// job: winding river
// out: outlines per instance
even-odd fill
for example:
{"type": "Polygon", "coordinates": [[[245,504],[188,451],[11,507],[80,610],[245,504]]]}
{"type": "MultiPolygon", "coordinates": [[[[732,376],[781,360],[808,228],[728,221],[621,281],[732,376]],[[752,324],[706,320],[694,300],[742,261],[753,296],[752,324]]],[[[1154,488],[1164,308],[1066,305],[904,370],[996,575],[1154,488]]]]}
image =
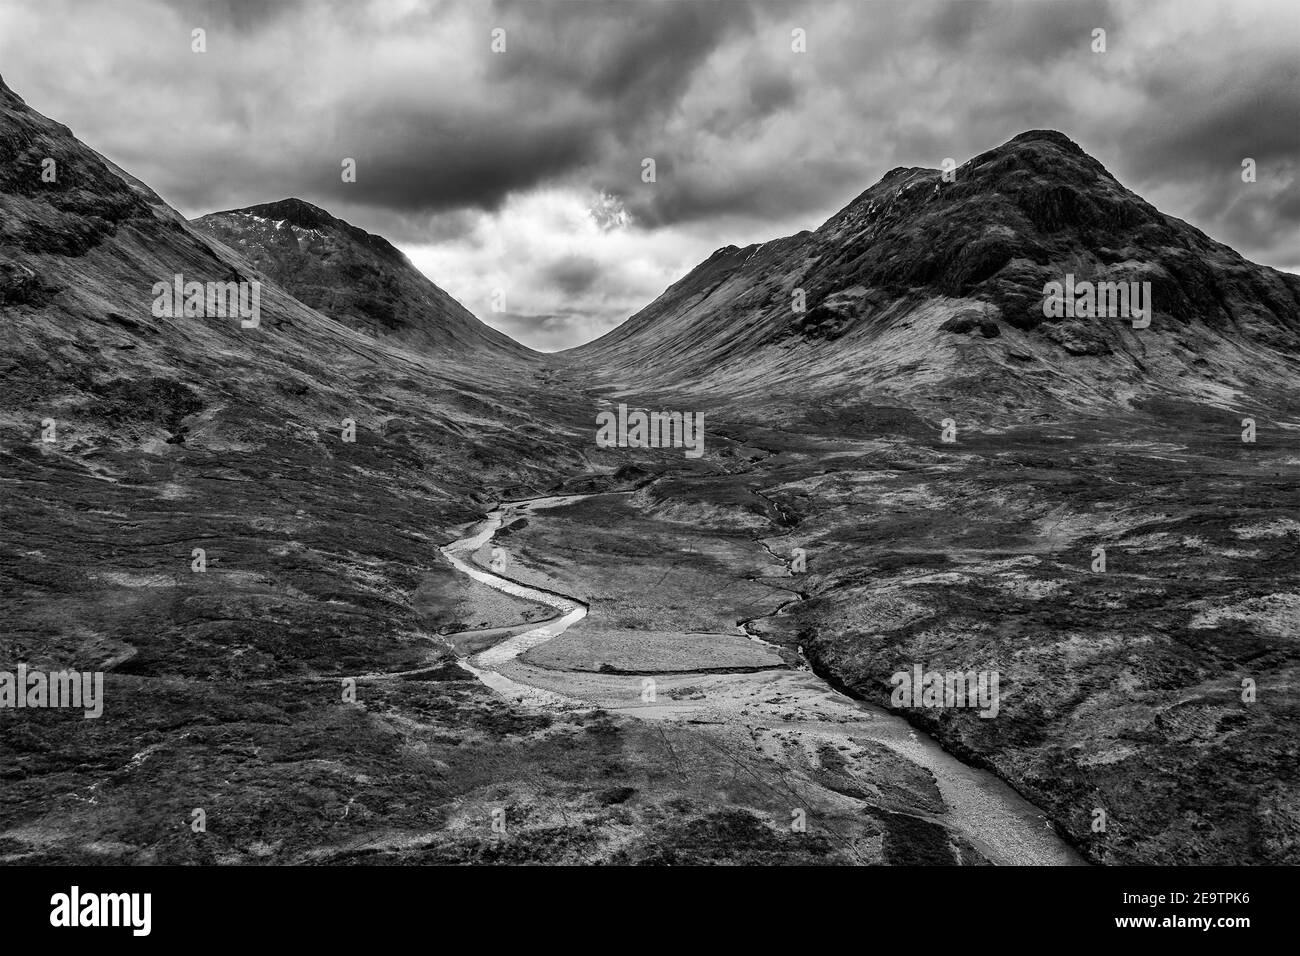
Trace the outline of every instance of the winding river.
{"type": "MultiPolygon", "coordinates": [[[[681,721],[744,728],[757,740],[773,742],[768,757],[779,762],[792,759],[775,741],[796,737],[807,752],[864,741],[883,746],[931,775],[946,808],[940,815],[914,814],[937,821],[963,836],[993,863],[1007,864],[1072,865],[1086,862],[1055,832],[1044,815],[993,774],[961,763],[930,737],[887,710],[846,697],[809,670],[778,666],[756,672],[663,677],[659,683],[663,693],[647,701],[627,691],[636,677],[588,672],[558,672],[528,665],[520,656],[559,636],[589,614],[586,603],[557,591],[529,585],[481,567],[472,558],[506,522],[580,501],[595,495],[566,495],[502,503],[461,538],[441,548],[456,570],[503,593],[554,608],[556,616],[536,627],[519,630],[497,644],[460,660],[479,680],[508,699],[545,709],[599,708],[645,720],[681,721]],[[674,697],[672,689],[689,683],[691,693],[674,697]]],[[[806,776],[807,763],[796,759],[784,770],[806,776]]]]}

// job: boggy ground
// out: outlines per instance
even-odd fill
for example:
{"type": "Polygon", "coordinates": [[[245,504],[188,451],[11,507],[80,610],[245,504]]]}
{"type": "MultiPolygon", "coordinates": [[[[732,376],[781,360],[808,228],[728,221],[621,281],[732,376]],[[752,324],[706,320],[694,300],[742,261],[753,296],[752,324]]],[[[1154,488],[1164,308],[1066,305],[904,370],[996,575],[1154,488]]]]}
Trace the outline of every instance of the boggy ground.
{"type": "MultiPolygon", "coordinates": [[[[105,671],[104,714],[94,721],[64,710],[0,710],[0,862],[225,863],[335,862],[840,861],[847,851],[815,833],[796,840],[747,808],[774,806],[777,799],[731,768],[717,766],[689,728],[658,731],[597,711],[549,716],[523,709],[482,686],[452,661],[498,632],[542,620],[550,610],[464,581],[438,550],[496,497],[536,493],[559,475],[603,487],[626,487],[645,474],[586,468],[573,402],[548,394],[511,394],[507,405],[529,409],[521,423],[504,403],[472,397],[509,393],[497,385],[436,389],[389,376],[363,389],[357,443],[341,442],[331,409],[243,401],[198,409],[174,389],[137,385],[72,410],[62,398],[57,442],[44,443],[38,425],[52,382],[6,380],[15,412],[3,420],[4,536],[0,562],[7,617],[0,638],[0,667],[105,671]],[[206,571],[192,570],[195,547],[206,550],[206,571]],[[356,680],[355,699],[344,698],[344,680],[356,680]]],[[[770,813],[789,819],[788,799],[770,813]]]]}
{"type": "Polygon", "coordinates": [[[177,412],[184,442],[141,424],[138,444],[103,439],[44,447],[29,432],[6,434],[5,662],[107,670],[104,719],[45,711],[0,712],[0,858],[8,862],[980,862],[993,852],[946,821],[934,770],[899,757],[910,739],[809,741],[836,728],[792,726],[802,663],[862,699],[887,705],[890,673],[910,667],[999,669],[1003,706],[992,721],[966,711],[902,711],[964,761],[991,769],[1044,812],[1068,841],[1095,862],[1297,862],[1297,449],[1294,434],[1263,419],[1256,445],[1240,443],[1240,414],[1166,404],[1103,420],[1060,417],[1006,427],[961,421],[956,444],[942,444],[936,418],[897,407],[840,406],[758,426],[709,418],[706,456],[593,450],[584,439],[590,416],[546,392],[527,398],[538,420],[565,420],[570,446],[560,461],[484,440],[456,448],[453,461],[390,426],[356,448],[242,408],[238,423],[177,412]],[[511,666],[606,694],[589,708],[545,713],[491,693],[452,661],[548,613],[463,580],[437,551],[495,500],[549,492],[628,491],[501,530],[514,573],[534,573],[593,604],[590,621],[511,666]],[[679,699],[688,720],[637,713],[645,675],[658,680],[658,708],[679,699]],[[776,681],[770,698],[728,701],[724,688],[759,673],[776,681]],[[808,572],[791,577],[783,566],[794,546],[808,550],[808,572]],[[208,572],[189,571],[191,547],[208,546],[208,572]],[[740,644],[737,621],[772,645],[740,644]],[[1107,571],[1090,572],[1095,546],[1107,548],[1107,571]],[[356,703],[341,699],[342,678],[357,679],[356,703]],[[1257,700],[1241,701],[1242,678],[1256,682],[1257,700]],[[791,831],[792,810],[803,808],[810,826],[791,831]],[[193,810],[206,812],[206,832],[193,832],[193,810]],[[1096,809],[1106,811],[1106,832],[1092,831],[1096,809]],[[700,714],[713,693],[722,714],[700,714]]]}
{"type": "MultiPolygon", "coordinates": [[[[463,571],[507,590],[539,588],[534,595],[566,611],[583,602],[558,637],[552,623],[469,658],[468,667],[504,695],[554,716],[598,708],[678,730],[687,724],[723,765],[730,765],[788,808],[792,833],[834,835],[853,862],[1072,863],[1080,858],[1052,832],[1044,817],[989,774],[964,766],[900,719],[840,695],[803,665],[797,652],[777,653],[736,626],[719,630],[718,620],[746,621],[739,613],[755,610],[752,598],[730,599],[724,565],[710,567],[721,556],[752,556],[756,572],[771,567],[772,582],[755,576],[746,591],[769,585],[773,595],[785,595],[777,573],[784,573],[758,542],[703,523],[691,529],[687,566],[661,567],[675,529],[642,517],[643,495],[601,495],[548,499],[508,508],[449,549],[463,571]],[[483,557],[501,550],[484,536],[503,525],[510,528],[514,551],[507,567],[489,575],[483,557]],[[615,617],[630,628],[611,632],[605,623],[615,617]],[[686,582],[666,583],[673,571],[687,575],[686,582]]],[[[764,803],[736,806],[779,830],[784,822],[764,803]]]]}
{"type": "MultiPolygon", "coordinates": [[[[1300,690],[1296,678],[1299,607],[1300,404],[1290,394],[1224,395],[1216,405],[1157,395],[1095,411],[1044,404],[991,414],[986,399],[959,390],[905,404],[841,396],[815,403],[774,395],[721,403],[709,393],[618,393],[618,400],[645,407],[711,409],[705,462],[692,464],[639,452],[649,470],[667,472],[629,500],[655,527],[631,526],[633,541],[680,540],[651,579],[682,564],[704,533],[724,539],[752,536],[775,563],[805,547],[808,572],[782,581],[757,574],[765,585],[788,589],[780,613],[755,612],[746,629],[787,652],[799,648],[818,674],[858,698],[888,706],[892,674],[920,663],[926,670],[998,670],[1002,709],[993,720],[967,709],[897,711],[969,764],[989,768],[1049,815],[1055,828],[1088,858],[1101,863],[1294,863],[1300,860],[1300,690]],[[941,442],[941,418],[957,419],[957,441],[941,442]],[[1255,442],[1241,441],[1245,416],[1256,420],[1255,442]],[[1092,571],[1098,547],[1106,549],[1106,570],[1092,571]]],[[[732,600],[742,605],[756,576],[752,561],[714,547],[711,572],[737,582],[732,600]]],[[[633,610],[644,593],[638,580],[627,592],[633,610]]],[[[642,562],[639,542],[627,553],[642,562]]]]}
{"type": "MultiPolygon", "coordinates": [[[[239,402],[196,409],[176,389],[139,385],[59,415],[59,441],[42,443],[35,413],[47,399],[10,390],[17,412],[3,423],[4,535],[0,571],[6,602],[0,666],[105,671],[104,715],[95,721],[55,710],[0,710],[0,860],[6,863],[565,862],[832,862],[978,859],[935,826],[882,811],[873,816],[829,806],[802,834],[789,828],[796,797],[733,761],[719,761],[716,738],[691,725],[656,727],[598,709],[544,715],[491,692],[452,661],[499,635],[544,619],[549,609],[466,582],[438,551],[497,497],[526,495],[565,475],[577,489],[631,489],[669,463],[624,468],[616,456],[584,466],[586,417],[548,393],[516,397],[538,424],[512,422],[499,407],[482,406],[483,421],[454,435],[431,421],[428,383],[410,386],[422,404],[391,378],[368,391],[356,444],[342,443],[328,409],[239,402]],[[206,571],[192,570],[194,547],[206,550],[206,571]],[[355,699],[344,697],[344,680],[356,680],[355,699]]],[[[444,393],[449,421],[464,423],[471,396],[444,393]]]]}
{"type": "Polygon", "coordinates": [[[992,769],[1051,817],[1055,826],[1091,860],[1109,863],[1294,863],[1300,860],[1300,791],[1297,787],[1300,705],[1296,676],[1300,630],[1299,442],[1296,431],[1276,422],[1262,423],[1255,444],[1241,442],[1241,413],[1165,402],[1109,419],[1065,418],[993,431],[986,426],[960,428],[955,444],[941,442],[938,424],[904,409],[851,408],[812,414],[796,440],[766,428],[749,431],[771,453],[745,478],[657,484],[647,492],[656,510],[714,516],[723,500],[739,515],[761,515],[772,523],[765,543],[778,553],[807,549],[807,573],[796,579],[808,598],[750,626],[770,642],[801,647],[818,672],[856,696],[887,705],[891,675],[919,663],[927,670],[997,670],[1001,680],[1001,711],[993,720],[967,709],[900,711],[964,760],[992,769]],[[1092,572],[1096,547],[1106,549],[1106,571],[1092,572]],[[808,434],[834,435],[812,452],[808,434]],[[1244,680],[1254,681],[1255,699],[1243,700],[1244,680]],[[753,496],[737,503],[738,485],[753,496]]]}

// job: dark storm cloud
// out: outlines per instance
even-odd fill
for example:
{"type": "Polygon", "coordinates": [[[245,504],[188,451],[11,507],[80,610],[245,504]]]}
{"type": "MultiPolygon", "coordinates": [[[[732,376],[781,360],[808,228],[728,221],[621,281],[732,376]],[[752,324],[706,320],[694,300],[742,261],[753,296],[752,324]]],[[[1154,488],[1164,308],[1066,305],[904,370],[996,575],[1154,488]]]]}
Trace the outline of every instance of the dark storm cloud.
{"type": "Polygon", "coordinates": [[[1300,70],[1293,55],[1266,51],[1229,65],[1219,72],[1179,69],[1159,63],[1135,88],[1163,107],[1131,116],[1104,141],[1104,148],[1123,158],[1122,179],[1138,193],[1254,259],[1294,270],[1300,266],[1300,201],[1300,70]],[[1256,162],[1256,182],[1242,181],[1242,162],[1249,157],[1256,162]]]}
{"type": "MultiPolygon", "coordinates": [[[[197,0],[166,0],[165,4],[194,26],[203,28],[228,27],[241,32],[250,32],[282,18],[298,15],[303,7],[308,5],[305,0],[197,0]]],[[[317,0],[312,5],[323,11],[328,7],[337,7],[335,0],[317,0]]]]}
{"type": "MultiPolygon", "coordinates": [[[[420,97],[367,62],[374,81],[344,85],[324,115],[295,118],[308,129],[297,144],[268,142],[256,132],[247,96],[232,96],[220,105],[224,121],[241,130],[245,156],[198,157],[208,174],[171,194],[187,206],[229,205],[239,183],[253,180],[275,192],[307,194],[326,205],[342,203],[374,207],[389,222],[409,222],[423,214],[498,208],[507,196],[602,168],[621,145],[648,139],[641,131],[675,107],[699,66],[724,39],[743,34],[753,20],[749,8],[741,3],[617,3],[499,3],[492,5],[442,4],[467,18],[466,29],[450,38],[427,19],[403,22],[403,29],[427,39],[431,49],[452,42],[462,51],[462,77],[444,74],[435,61],[407,65],[406,73],[417,83],[428,83],[429,97],[420,97]],[[338,164],[343,156],[357,160],[357,182],[342,184],[338,164]],[[505,29],[506,52],[493,55],[488,46],[492,29],[505,29]],[[268,168],[257,156],[280,156],[280,169],[268,168]],[[473,41],[472,53],[465,56],[463,39],[473,41]]],[[[792,101],[795,90],[787,77],[768,74],[749,88],[758,109],[775,109],[792,101]]],[[[358,44],[371,45],[373,24],[358,35],[358,44]]],[[[284,63],[288,76],[296,73],[293,62],[284,63]]]]}
{"type": "Polygon", "coordinates": [[[626,189],[627,174],[600,180],[602,188],[621,197],[643,227],[655,227],[705,221],[715,217],[741,214],[750,218],[780,220],[794,212],[820,208],[826,201],[828,188],[854,189],[855,184],[863,184],[856,192],[864,190],[867,171],[854,161],[819,157],[795,163],[777,159],[761,168],[731,167],[721,163],[709,169],[692,169],[677,181],[678,167],[669,156],[658,168],[659,182],[636,189],[626,189]]]}
{"type": "Polygon", "coordinates": [[[521,275],[535,283],[527,321],[555,340],[626,308],[702,249],[757,241],[815,226],[896,166],[938,167],[946,156],[962,161],[1029,128],[1059,128],[1100,160],[1124,185],[1258,261],[1300,267],[1300,80],[1294,51],[1300,40],[1300,7],[1290,0],[1254,0],[1228,5],[1199,0],[966,0],[962,2],[650,2],[339,0],[263,3],[252,0],[140,0],[124,6],[47,0],[0,6],[0,58],[7,80],[33,107],[56,117],[190,215],[297,195],[409,247],[439,247],[431,262],[467,272],[466,297],[521,275]],[[190,53],[190,29],[208,29],[209,54],[190,53]],[[1259,182],[1242,184],[1239,165],[1246,156],[1258,160],[1259,182]],[[342,158],[357,160],[357,182],[340,181],[342,158]],[[491,52],[491,30],[505,29],[507,52],[491,52]],[[656,160],[657,182],[640,180],[645,157],[656,160]],[[1095,28],[1107,30],[1106,53],[1090,49],[1095,28]],[[806,36],[806,53],[791,48],[796,28],[806,36]],[[588,248],[603,272],[578,264],[588,248]]]}
{"type": "Polygon", "coordinates": [[[786,110],[795,105],[799,95],[798,86],[788,74],[768,71],[748,79],[746,86],[748,95],[748,109],[744,112],[748,118],[767,116],[779,111],[786,110]]]}
{"type": "Polygon", "coordinates": [[[568,295],[575,295],[588,291],[601,276],[602,270],[600,263],[590,257],[567,255],[544,266],[539,272],[542,281],[568,295]]]}
{"type": "Polygon", "coordinates": [[[1300,272],[1300,249],[1294,243],[1300,221],[1300,190],[1296,189],[1300,171],[1294,165],[1289,171],[1287,191],[1280,198],[1238,182],[1223,188],[1221,205],[1215,209],[1215,220],[1223,225],[1218,238],[1239,249],[1246,239],[1264,249],[1275,249],[1274,264],[1300,272]]]}
{"type": "MultiPolygon", "coordinates": [[[[166,0],[149,37],[179,52],[124,60],[112,80],[147,85],[158,100],[205,111],[205,125],[159,147],[158,131],[128,126],[111,130],[117,156],[145,167],[169,163],[152,181],[189,210],[231,206],[277,194],[306,194],[316,202],[373,208],[377,220],[413,228],[433,214],[498,209],[508,196],[551,184],[591,185],[620,198],[644,226],[665,226],[719,215],[768,221],[828,212],[897,164],[936,166],[948,155],[959,161],[1028,127],[1060,128],[1080,142],[1106,143],[1123,159],[1117,172],[1143,182],[1201,176],[1243,148],[1261,160],[1294,152],[1296,67],[1257,56],[1241,33],[1220,35],[1210,8],[1106,2],[796,3],[686,2],[503,2],[264,4],[246,0],[166,0]],[[241,63],[187,55],[184,32],[197,22],[210,24],[212,48],[244,57],[241,63]],[[1192,54],[1156,43],[1162,32],[1197,33],[1197,17],[1207,17],[1192,54]],[[1108,120],[1097,100],[1107,96],[1138,101],[1108,120]],[[358,160],[358,182],[342,184],[337,167],[344,156],[358,160]],[[660,176],[650,189],[640,181],[641,159],[654,157],[660,176]],[[1089,49],[1094,27],[1107,29],[1108,53],[1099,57],[1089,49]],[[806,30],[807,53],[790,50],[790,29],[806,30]],[[490,31],[505,28],[507,52],[490,52],[490,31]],[[182,104],[187,89],[206,101],[182,104]],[[1164,18],[1145,15],[1148,7],[1169,10],[1164,18]]],[[[1195,209],[1226,208],[1202,196],[1195,209]]]]}
{"type": "Polygon", "coordinates": [[[1215,80],[1187,85],[1187,79],[1162,72],[1141,85],[1154,102],[1176,103],[1179,108],[1143,117],[1140,126],[1131,129],[1127,162],[1131,171],[1143,177],[1203,175],[1218,169],[1238,167],[1242,159],[1249,156],[1262,163],[1274,160],[1296,159],[1300,142],[1300,67],[1294,57],[1254,64],[1248,84],[1240,73],[1239,84],[1225,87],[1215,80]]]}
{"type": "MultiPolygon", "coordinates": [[[[485,56],[486,102],[461,104],[453,113],[409,102],[401,109],[359,102],[344,112],[359,119],[351,130],[354,141],[370,140],[371,174],[356,182],[364,200],[395,210],[437,211],[468,207],[495,209],[507,195],[599,165],[610,140],[627,140],[660,113],[672,110],[700,64],[726,37],[744,31],[752,18],[744,4],[639,3],[611,2],[562,3],[510,2],[494,4],[494,16],[483,20],[485,37],[491,23],[505,30],[506,53],[485,56]]],[[[761,93],[774,104],[787,97],[778,81],[761,93]]]]}
{"type": "Polygon", "coordinates": [[[984,23],[995,13],[997,7],[989,0],[969,0],[963,3],[938,4],[934,7],[929,25],[929,31],[934,42],[944,49],[957,50],[984,23]]]}
{"type": "Polygon", "coordinates": [[[1003,4],[991,10],[977,21],[981,35],[992,39],[990,46],[1014,63],[1040,64],[1067,56],[1083,60],[1096,55],[1091,50],[1094,29],[1106,30],[1107,49],[1124,41],[1122,15],[1106,0],[1047,0],[1043,2],[1003,4]]]}
{"type": "Polygon", "coordinates": [[[358,161],[357,182],[344,184],[336,168],[321,169],[313,187],[352,201],[404,212],[439,212],[466,208],[495,209],[507,195],[544,183],[596,159],[596,134],[583,119],[550,117],[543,119],[497,117],[494,122],[481,117],[463,126],[441,125],[436,117],[390,114],[378,109],[339,135],[336,151],[358,161]],[[377,136],[369,124],[378,118],[386,132],[377,136]]]}
{"type": "Polygon", "coordinates": [[[701,62],[728,36],[746,33],[753,24],[753,7],[740,1],[695,3],[684,2],[638,3],[616,0],[573,3],[501,2],[494,4],[515,46],[510,55],[499,58],[500,76],[530,83],[548,83],[582,90],[593,100],[610,100],[631,111],[671,107],[701,62]]]}

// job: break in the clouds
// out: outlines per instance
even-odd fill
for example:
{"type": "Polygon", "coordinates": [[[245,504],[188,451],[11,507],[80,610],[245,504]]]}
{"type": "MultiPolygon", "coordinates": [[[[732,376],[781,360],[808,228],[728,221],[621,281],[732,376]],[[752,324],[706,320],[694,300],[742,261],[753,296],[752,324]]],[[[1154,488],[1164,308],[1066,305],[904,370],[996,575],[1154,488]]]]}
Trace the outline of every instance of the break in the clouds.
{"type": "Polygon", "coordinates": [[[1300,272],[1300,7],[1290,0],[1228,4],[1182,0],[1119,2],[739,2],[383,0],[264,4],[245,0],[138,0],[106,6],[63,0],[33,0],[0,6],[0,73],[32,106],[69,124],[78,136],[141,178],[189,216],[297,195],[398,243],[424,271],[484,319],[537,349],[564,348],[602,333],[633,313],[720,245],[750,243],[814,227],[896,165],[937,167],[945,157],[963,160],[1030,128],[1060,128],[1142,196],[1260,262],[1300,272]],[[1248,156],[1258,162],[1258,183],[1242,185],[1239,164],[1248,156]],[[191,29],[207,30],[207,54],[190,52],[191,29]],[[357,160],[357,182],[340,181],[343,157],[357,160]],[[1107,30],[1107,52],[1092,52],[1092,30],[1107,30]],[[656,160],[656,183],[642,182],[642,160],[656,160]],[[504,53],[491,50],[494,30],[504,30],[504,53]],[[795,29],[806,35],[806,53],[792,48],[795,29]],[[496,290],[504,292],[504,312],[489,309],[496,290]]]}

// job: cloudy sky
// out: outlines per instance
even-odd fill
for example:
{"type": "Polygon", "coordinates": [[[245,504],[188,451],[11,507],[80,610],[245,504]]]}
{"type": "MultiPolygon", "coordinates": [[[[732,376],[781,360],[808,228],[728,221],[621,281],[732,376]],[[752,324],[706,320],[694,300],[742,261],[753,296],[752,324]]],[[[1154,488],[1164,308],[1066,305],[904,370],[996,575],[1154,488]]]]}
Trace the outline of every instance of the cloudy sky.
{"type": "Polygon", "coordinates": [[[0,74],[27,102],[145,181],[188,216],[297,195],[394,242],[427,274],[485,320],[534,348],[550,350],[581,343],[621,322],[720,246],[761,241],[815,227],[893,167],[960,162],[1029,128],[1061,129],[1146,199],[1261,262],[1300,273],[1300,5],[1293,0],[1251,2],[1040,0],[741,2],[737,0],[315,0],[308,2],[245,0],[0,0],[0,74]],[[1246,156],[1258,163],[1258,183],[1244,187],[1239,172],[1246,156]],[[341,182],[343,157],[357,160],[357,182],[341,182]],[[195,27],[207,30],[207,53],[190,50],[195,27]],[[656,183],[642,182],[642,160],[656,159],[656,183]],[[1096,28],[1106,29],[1106,53],[1091,51],[1096,28]],[[505,312],[490,309],[496,289],[505,290],[505,312]],[[805,31],[806,51],[793,50],[795,29],[805,31]],[[497,29],[504,30],[504,53],[491,49],[497,29]]]}

